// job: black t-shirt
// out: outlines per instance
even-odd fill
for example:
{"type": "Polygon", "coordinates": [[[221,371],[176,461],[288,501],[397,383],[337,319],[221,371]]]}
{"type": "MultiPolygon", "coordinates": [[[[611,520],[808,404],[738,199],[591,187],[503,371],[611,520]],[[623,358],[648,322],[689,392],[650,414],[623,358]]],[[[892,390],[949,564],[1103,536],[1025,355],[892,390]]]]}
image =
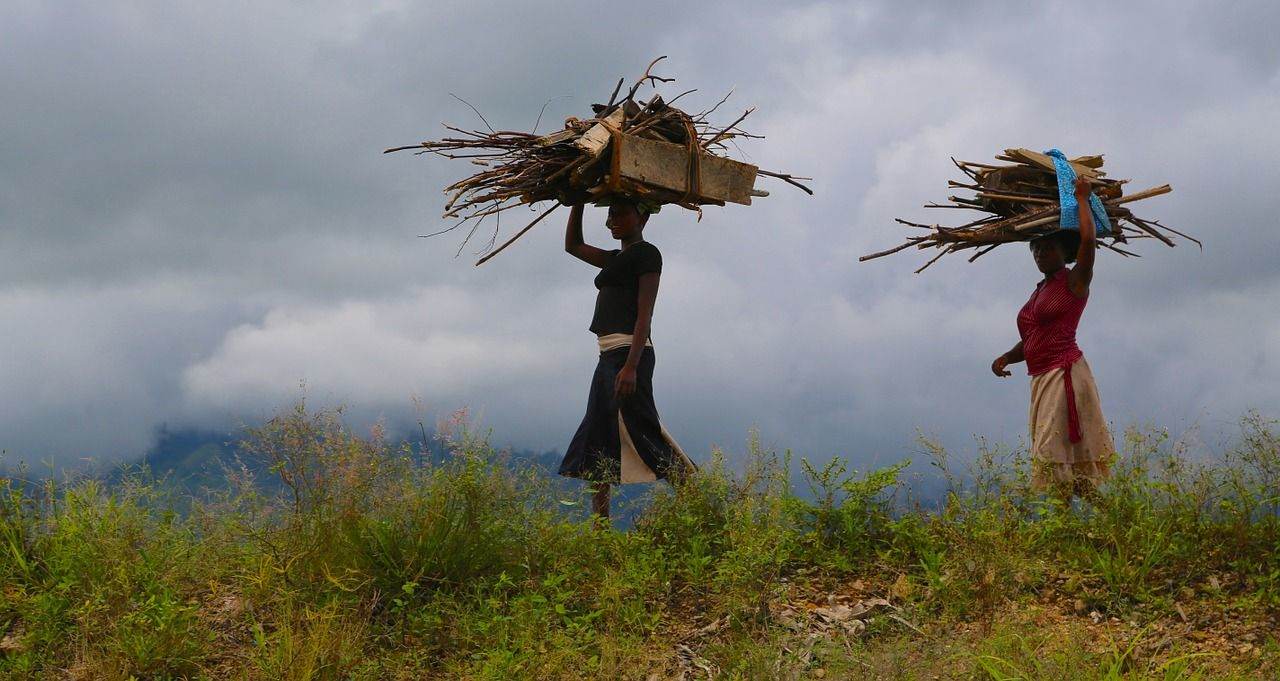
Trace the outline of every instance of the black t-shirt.
{"type": "Polygon", "coordinates": [[[610,251],[609,260],[594,280],[598,291],[594,315],[589,329],[598,335],[618,333],[633,334],[638,314],[638,279],[644,273],[660,273],[662,268],[662,257],[657,247],[648,242],[640,241],[623,250],[610,251]]]}

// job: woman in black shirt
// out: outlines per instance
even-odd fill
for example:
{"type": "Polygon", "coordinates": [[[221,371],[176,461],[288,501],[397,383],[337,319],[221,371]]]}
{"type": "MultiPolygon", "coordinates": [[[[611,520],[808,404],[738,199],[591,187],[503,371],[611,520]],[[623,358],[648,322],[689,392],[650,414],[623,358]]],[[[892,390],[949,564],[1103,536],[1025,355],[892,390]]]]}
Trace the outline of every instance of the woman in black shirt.
{"type": "Polygon", "coordinates": [[[594,280],[598,293],[590,330],[598,336],[600,355],[589,393],[587,412],[569,446],[559,470],[559,474],[593,481],[592,511],[601,517],[609,517],[610,484],[651,481],[682,476],[693,466],[660,422],[653,399],[652,380],[655,358],[650,336],[650,324],[658,290],[662,261],[660,251],[641,236],[651,211],[647,206],[617,199],[611,203],[606,224],[613,237],[621,242],[621,249],[607,251],[584,243],[582,232],[583,204],[573,205],[566,229],[565,251],[601,270],[594,280]]]}

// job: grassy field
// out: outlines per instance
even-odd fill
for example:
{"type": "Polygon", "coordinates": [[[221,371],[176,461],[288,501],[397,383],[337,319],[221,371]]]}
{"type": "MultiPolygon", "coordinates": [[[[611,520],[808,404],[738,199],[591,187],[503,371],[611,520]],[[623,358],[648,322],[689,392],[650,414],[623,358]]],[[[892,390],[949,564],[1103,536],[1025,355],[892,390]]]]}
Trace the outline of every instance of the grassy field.
{"type": "Polygon", "coordinates": [[[1247,415],[1234,444],[1222,452],[1187,451],[1159,432],[1129,432],[1114,477],[1091,502],[1068,505],[1029,492],[1023,451],[983,448],[959,471],[938,446],[923,445],[950,485],[944,501],[924,507],[913,499],[900,467],[852,472],[839,459],[821,468],[757,446],[730,462],[719,454],[679,491],[662,486],[628,532],[593,526],[582,510],[584,498],[534,472],[514,468],[460,421],[451,427],[444,464],[420,464],[407,446],[350,432],[335,413],[310,413],[301,406],[246,434],[240,455],[255,465],[228,469],[226,490],[191,504],[142,472],[110,487],[91,479],[34,485],[7,479],[0,488],[0,673],[4,678],[137,679],[701,678],[1116,679],[1277,678],[1280,674],[1280,439],[1274,421],[1247,415]],[[276,482],[254,479],[253,471],[270,471],[276,482]]]}

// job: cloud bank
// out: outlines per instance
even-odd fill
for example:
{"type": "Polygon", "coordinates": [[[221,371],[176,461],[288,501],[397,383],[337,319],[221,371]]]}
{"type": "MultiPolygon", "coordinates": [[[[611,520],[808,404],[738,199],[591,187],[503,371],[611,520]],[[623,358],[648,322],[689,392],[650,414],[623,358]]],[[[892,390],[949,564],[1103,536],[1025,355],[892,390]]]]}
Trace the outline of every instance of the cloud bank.
{"type": "MultiPolygon", "coordinates": [[[[543,130],[582,110],[661,53],[696,107],[735,89],[726,111],[758,105],[750,126],[768,140],[741,146],[751,163],[815,176],[813,198],[780,184],[754,206],[708,210],[702,222],[672,209],[658,215],[647,232],[666,260],[654,330],[658,408],[689,450],[738,445],[754,425],[769,442],[815,458],[840,453],[862,463],[897,460],[920,429],[961,445],[976,433],[1013,443],[1026,430],[1026,380],[992,378],[989,361],[1016,341],[1014,316],[1037,279],[1030,257],[1015,245],[972,264],[944,261],[917,277],[912,254],[858,265],[857,255],[899,242],[893,217],[943,221],[919,205],[945,196],[951,156],[981,160],[1010,145],[1107,154],[1110,171],[1144,187],[1169,181],[1176,190],[1144,210],[1205,239],[1206,248],[1145,246],[1140,261],[1103,256],[1079,339],[1099,378],[1104,407],[1116,423],[1225,426],[1250,407],[1274,411],[1280,388],[1280,267],[1272,254],[1280,179],[1280,50],[1266,28],[1280,20],[1274,3],[1164,3],[1084,8],[1066,2],[1029,6],[875,3],[749,3],[659,4],[620,10],[622,33],[602,31],[588,3],[361,3],[120,6],[18,2],[0,9],[0,83],[7,97],[0,133],[0,443],[8,461],[110,459],[146,449],[158,425],[220,427],[263,416],[301,396],[404,424],[470,407],[505,445],[562,448],[582,415],[593,361],[591,270],[561,253],[558,218],[541,225],[516,247],[479,269],[452,237],[416,238],[440,228],[441,186],[467,171],[460,162],[380,154],[381,149],[438,134],[440,121],[476,122],[450,91],[475,104],[495,126],[528,129],[549,97],[543,130]],[[689,20],[674,27],[662,17],[676,11],[689,20]]],[[[604,245],[603,214],[588,212],[588,239],[604,245]]]]}

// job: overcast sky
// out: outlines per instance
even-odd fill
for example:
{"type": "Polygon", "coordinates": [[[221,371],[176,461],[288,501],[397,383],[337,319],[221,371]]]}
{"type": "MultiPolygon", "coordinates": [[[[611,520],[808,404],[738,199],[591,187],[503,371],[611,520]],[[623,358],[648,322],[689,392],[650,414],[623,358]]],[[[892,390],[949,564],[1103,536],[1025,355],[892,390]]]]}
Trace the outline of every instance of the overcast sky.
{"type": "MultiPolygon", "coordinates": [[[[1010,146],[1105,154],[1110,176],[1132,178],[1131,190],[1170,182],[1174,193],[1134,205],[1138,212],[1203,238],[1205,249],[1140,242],[1140,261],[1102,253],[1079,339],[1098,379],[1105,412],[1118,428],[1137,423],[1218,432],[1251,407],[1275,415],[1280,394],[1280,283],[1276,217],[1280,212],[1280,3],[788,3],[497,3],[467,2],[172,3],[5,2],[0,12],[0,437],[5,460],[109,458],[145,451],[159,426],[217,428],[261,419],[305,394],[314,404],[347,404],[355,420],[414,423],[420,403],[428,423],[467,406],[502,445],[560,450],[581,418],[594,361],[592,269],[561,252],[562,212],[481,269],[453,236],[416,238],[441,227],[442,186],[475,170],[464,162],[380,151],[440,135],[442,122],[480,125],[455,92],[501,128],[529,130],[546,100],[545,131],[607,97],[618,77],[634,78],[658,54],[672,94],[694,87],[687,108],[703,109],[733,88],[723,122],[756,105],[747,128],[768,138],[741,145],[746,161],[815,178],[813,197],[761,178],[772,195],[750,207],[709,208],[702,220],[671,207],[652,219],[645,236],[662,249],[665,263],[654,326],[657,403],[670,430],[696,455],[718,444],[737,451],[754,425],[766,442],[814,458],[843,453],[861,465],[910,455],[918,430],[963,448],[977,435],[1015,444],[1026,430],[1028,378],[995,379],[988,364],[1017,340],[1014,318],[1039,276],[1025,247],[1004,247],[972,265],[955,256],[916,276],[918,252],[860,264],[857,255],[897,244],[904,233],[891,219],[955,220],[920,204],[947,197],[951,156],[982,161],[1010,146]]],[[[588,211],[588,240],[607,246],[602,210],[588,211]]],[[[521,208],[503,219],[504,235],[535,214],[521,208]]]]}

